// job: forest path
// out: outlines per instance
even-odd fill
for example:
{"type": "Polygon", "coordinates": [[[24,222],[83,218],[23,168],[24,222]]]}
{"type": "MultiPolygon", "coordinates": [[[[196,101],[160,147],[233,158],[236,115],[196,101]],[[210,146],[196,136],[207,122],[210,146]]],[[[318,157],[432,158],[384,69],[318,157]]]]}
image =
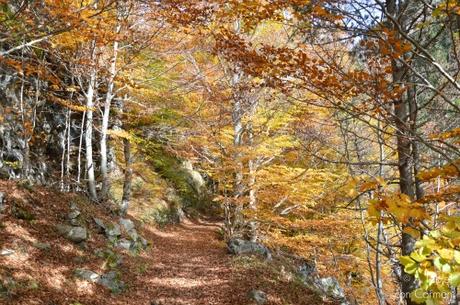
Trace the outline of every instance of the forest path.
{"type": "Polygon", "coordinates": [[[235,283],[232,283],[232,269],[229,256],[226,252],[225,242],[219,240],[217,234],[218,224],[212,223],[194,222],[187,220],[179,225],[170,226],[163,230],[154,229],[145,231],[148,239],[152,241],[153,247],[151,254],[152,258],[152,264],[147,273],[143,275],[154,300],[159,304],[243,304],[242,296],[235,292],[235,283]]]}
{"type": "Polygon", "coordinates": [[[127,279],[131,289],[121,296],[126,304],[185,305],[241,305],[254,304],[248,297],[248,293],[255,288],[267,292],[268,298],[267,305],[271,304],[275,305],[334,304],[317,298],[311,291],[300,285],[291,283],[292,279],[282,277],[275,269],[274,262],[265,262],[259,258],[243,257],[234,257],[228,254],[224,241],[220,240],[218,234],[219,223],[185,220],[182,224],[169,226],[164,229],[159,229],[151,227],[144,227],[143,233],[147,239],[152,242],[152,249],[141,256],[148,268],[131,280],[127,279]]]}

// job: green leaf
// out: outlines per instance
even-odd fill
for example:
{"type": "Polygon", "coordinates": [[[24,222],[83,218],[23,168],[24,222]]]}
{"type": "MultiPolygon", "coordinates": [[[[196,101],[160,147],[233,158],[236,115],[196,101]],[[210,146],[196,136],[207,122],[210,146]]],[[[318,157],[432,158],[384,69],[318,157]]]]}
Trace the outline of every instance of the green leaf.
{"type": "Polygon", "coordinates": [[[439,230],[434,230],[436,231],[431,231],[429,235],[434,238],[437,239],[441,237],[441,232],[440,234],[439,230]]]}
{"type": "Polygon", "coordinates": [[[402,256],[398,259],[400,260],[401,264],[405,266],[409,264],[414,263],[413,259],[410,258],[410,256],[402,256]]]}
{"type": "Polygon", "coordinates": [[[446,263],[446,264],[443,265],[441,271],[442,269],[442,272],[447,274],[452,272],[452,268],[451,265],[450,265],[446,263]]]}
{"type": "Polygon", "coordinates": [[[460,264],[460,251],[456,250],[454,250],[454,258],[457,264],[460,264]]]}
{"type": "Polygon", "coordinates": [[[416,252],[414,252],[410,254],[410,257],[417,262],[421,263],[422,262],[426,260],[427,258],[426,256],[422,255],[423,254],[416,252]]]}
{"type": "Polygon", "coordinates": [[[405,266],[404,271],[409,274],[413,274],[417,271],[418,265],[416,262],[411,262],[413,263],[410,263],[406,265],[405,266]]]}
{"type": "Polygon", "coordinates": [[[458,271],[451,274],[450,275],[448,280],[450,285],[454,287],[456,287],[460,286],[460,271],[458,271]]]}
{"type": "Polygon", "coordinates": [[[447,261],[451,261],[452,260],[454,256],[454,252],[453,249],[439,249],[438,252],[441,257],[447,261]]]}
{"type": "Polygon", "coordinates": [[[433,263],[435,267],[439,270],[442,270],[442,267],[444,263],[445,263],[443,259],[439,257],[437,257],[433,259],[433,263]]]}

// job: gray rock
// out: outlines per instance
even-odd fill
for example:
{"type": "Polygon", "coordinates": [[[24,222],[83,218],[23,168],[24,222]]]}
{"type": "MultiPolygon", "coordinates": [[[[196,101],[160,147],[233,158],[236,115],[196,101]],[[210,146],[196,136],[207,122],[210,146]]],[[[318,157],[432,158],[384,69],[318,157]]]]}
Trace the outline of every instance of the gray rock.
{"type": "Polygon", "coordinates": [[[15,250],[9,249],[4,249],[0,250],[0,256],[9,256],[14,254],[15,252],[15,250]]]}
{"type": "Polygon", "coordinates": [[[303,284],[311,290],[317,293],[319,296],[329,298],[340,302],[341,305],[348,305],[349,303],[344,292],[336,278],[330,277],[322,278],[318,275],[316,267],[314,264],[304,263],[299,270],[299,274],[303,284]]]}
{"type": "Polygon", "coordinates": [[[90,270],[84,269],[76,269],[74,273],[76,277],[95,283],[97,283],[100,279],[101,276],[97,273],[94,272],[90,270]]]}
{"type": "Polygon", "coordinates": [[[121,218],[119,222],[120,224],[124,229],[124,230],[128,232],[136,228],[133,222],[129,219],[121,218]]]}
{"type": "Polygon", "coordinates": [[[139,239],[140,244],[141,244],[143,249],[146,249],[148,246],[148,242],[145,238],[141,237],[139,239]]]}
{"type": "Polygon", "coordinates": [[[260,290],[251,290],[249,293],[249,298],[254,301],[258,304],[264,304],[267,302],[267,298],[266,293],[260,290]]]}
{"type": "Polygon", "coordinates": [[[87,231],[86,228],[82,227],[78,227],[66,225],[57,225],[56,227],[59,234],[72,241],[72,242],[79,243],[85,241],[88,237],[87,231]]]}
{"type": "Polygon", "coordinates": [[[105,231],[106,236],[110,239],[116,238],[120,236],[121,236],[121,230],[120,226],[116,223],[112,224],[110,224],[106,226],[105,231]]]}
{"type": "Polygon", "coordinates": [[[138,241],[139,237],[139,236],[136,230],[134,229],[131,230],[127,232],[127,233],[130,238],[135,242],[138,241]]]}
{"type": "Polygon", "coordinates": [[[326,296],[336,300],[344,300],[345,298],[345,294],[339,283],[336,278],[330,277],[326,277],[328,278],[321,278],[320,280],[320,284],[324,291],[326,296]]]}
{"type": "Polygon", "coordinates": [[[4,202],[5,198],[5,194],[2,192],[0,192],[0,211],[1,213],[4,209],[5,210],[6,207],[4,202]]]}
{"type": "Polygon", "coordinates": [[[103,220],[102,220],[98,218],[93,218],[94,222],[95,222],[96,226],[100,232],[105,232],[106,228],[105,224],[104,224],[103,220]]]}
{"type": "Polygon", "coordinates": [[[70,220],[70,224],[73,226],[80,226],[80,222],[78,218],[75,218],[70,220]]]}
{"type": "Polygon", "coordinates": [[[183,162],[182,166],[186,173],[188,174],[187,179],[188,182],[198,194],[202,193],[206,183],[203,177],[200,172],[196,171],[193,167],[192,163],[188,160],[183,162]]]}
{"type": "Polygon", "coordinates": [[[72,203],[70,209],[71,207],[71,211],[68,213],[67,218],[72,226],[79,226],[80,224],[79,220],[79,216],[82,214],[75,203],[72,203]]]}
{"type": "Polygon", "coordinates": [[[78,205],[74,202],[73,201],[70,205],[70,209],[73,210],[79,210],[78,205]]]}
{"type": "Polygon", "coordinates": [[[122,249],[129,250],[132,248],[133,244],[133,242],[126,239],[120,239],[117,243],[117,247],[122,249]]]}
{"type": "Polygon", "coordinates": [[[78,210],[72,210],[72,211],[68,213],[67,217],[70,221],[71,220],[78,218],[78,216],[82,213],[78,210]]]}
{"type": "Polygon", "coordinates": [[[236,238],[229,240],[227,245],[229,253],[234,255],[249,254],[258,254],[263,256],[267,259],[271,261],[272,257],[270,250],[262,244],[255,242],[245,240],[236,238]]]}
{"type": "Polygon", "coordinates": [[[51,245],[49,243],[45,243],[37,242],[33,244],[34,247],[41,250],[47,250],[51,249],[51,245]]]}
{"type": "Polygon", "coordinates": [[[110,290],[114,293],[121,292],[125,287],[125,283],[120,280],[118,275],[115,271],[111,271],[106,274],[100,275],[97,273],[90,270],[84,269],[76,269],[74,273],[76,277],[80,278],[84,280],[102,285],[110,290]]]}
{"type": "Polygon", "coordinates": [[[118,274],[114,271],[111,271],[106,274],[103,275],[99,277],[98,283],[112,291],[114,293],[118,293],[124,290],[125,286],[124,282],[122,282],[119,278],[118,274]]]}

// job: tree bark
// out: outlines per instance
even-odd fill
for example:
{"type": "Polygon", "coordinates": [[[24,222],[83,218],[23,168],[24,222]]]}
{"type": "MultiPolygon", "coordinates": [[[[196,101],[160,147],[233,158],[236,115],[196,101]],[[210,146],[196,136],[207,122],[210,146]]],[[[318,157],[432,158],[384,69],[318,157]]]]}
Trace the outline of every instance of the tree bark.
{"type": "Polygon", "coordinates": [[[126,215],[129,207],[131,196],[132,174],[133,176],[132,164],[131,143],[129,139],[125,138],[123,140],[125,165],[124,176],[123,192],[121,205],[120,212],[121,215],[126,215]]]}
{"type": "Polygon", "coordinates": [[[84,111],[82,117],[80,129],[79,144],[78,148],[77,165],[77,188],[78,192],[80,190],[81,174],[81,159],[83,142],[83,138],[85,134],[85,125],[86,115],[86,111],[84,111]]]}
{"type": "MultiPolygon", "coordinates": [[[[117,68],[116,64],[118,56],[118,46],[119,44],[117,40],[119,38],[115,38],[113,45],[113,53],[110,66],[109,73],[109,77],[107,83],[107,92],[105,100],[101,131],[100,150],[100,154],[101,162],[100,166],[102,179],[101,198],[103,200],[107,199],[107,196],[110,188],[110,184],[108,172],[107,157],[108,150],[107,149],[107,133],[109,124],[111,107],[112,102],[114,95],[114,83],[117,72],[116,68],[117,68]]],[[[119,35],[121,28],[121,23],[118,17],[115,33],[119,35]]]]}
{"type": "MultiPolygon", "coordinates": [[[[395,99],[393,103],[395,119],[396,135],[398,159],[399,185],[401,194],[407,195],[411,200],[415,199],[413,171],[412,140],[409,123],[410,115],[409,111],[410,103],[410,94],[402,94],[399,98],[395,99]]],[[[405,272],[402,267],[401,284],[402,295],[407,305],[416,305],[410,298],[410,293],[417,287],[417,283],[415,277],[405,272]]],[[[406,68],[400,63],[396,59],[392,59],[392,68],[393,70],[392,81],[394,85],[399,85],[407,80],[406,68]]],[[[414,251],[415,239],[409,234],[404,232],[404,228],[408,225],[404,224],[402,226],[403,231],[401,238],[401,256],[409,255],[414,251]]],[[[389,17],[394,19],[399,16],[400,24],[397,26],[404,31],[405,27],[404,23],[405,17],[400,15],[398,6],[396,0],[386,0],[386,7],[389,17]]],[[[389,23],[390,28],[395,28],[396,26],[391,20],[389,23]]],[[[398,36],[403,34],[398,32],[398,36]]]]}
{"type": "MultiPolygon", "coordinates": [[[[91,67],[90,77],[86,94],[86,117],[85,147],[86,163],[86,167],[88,186],[89,193],[90,197],[93,201],[97,201],[97,195],[96,186],[94,165],[93,160],[93,149],[92,142],[93,122],[94,100],[94,94],[96,83],[96,67],[91,67]]],[[[94,66],[96,63],[95,56],[96,50],[96,44],[94,39],[91,46],[91,62],[94,66]]]]}

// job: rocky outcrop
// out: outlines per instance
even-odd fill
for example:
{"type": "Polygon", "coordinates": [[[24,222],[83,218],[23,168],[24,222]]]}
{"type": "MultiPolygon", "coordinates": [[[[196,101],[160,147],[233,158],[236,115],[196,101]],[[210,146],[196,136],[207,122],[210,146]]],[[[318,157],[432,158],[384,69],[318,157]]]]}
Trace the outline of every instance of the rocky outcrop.
{"type": "Polygon", "coordinates": [[[105,287],[114,293],[118,293],[122,292],[125,288],[125,282],[121,281],[119,276],[116,271],[110,271],[105,274],[99,274],[90,270],[84,269],[76,269],[74,273],[76,277],[91,282],[99,284],[105,287]]]}
{"type": "Polygon", "coordinates": [[[78,226],[73,226],[69,225],[57,224],[56,227],[58,233],[63,236],[67,239],[75,243],[80,243],[84,241],[88,238],[88,233],[86,228],[78,226]]]}
{"type": "Polygon", "coordinates": [[[4,211],[6,207],[5,204],[5,194],[2,192],[0,192],[0,213],[4,211]]]}
{"type": "Polygon", "coordinates": [[[228,250],[230,254],[238,255],[245,254],[256,254],[260,255],[264,257],[268,260],[272,260],[272,256],[270,251],[267,247],[262,244],[255,242],[250,241],[236,238],[235,238],[228,241],[227,246],[228,250]]]}
{"type": "Polygon", "coordinates": [[[328,298],[338,302],[342,305],[348,305],[350,304],[347,299],[344,292],[336,278],[331,277],[327,277],[323,278],[319,276],[315,264],[312,262],[305,262],[300,266],[299,271],[299,276],[303,284],[313,291],[317,293],[319,296],[328,298]]]}
{"type": "Polygon", "coordinates": [[[266,293],[260,290],[251,290],[248,295],[250,299],[259,305],[265,304],[267,301],[267,297],[266,293]]]}
{"type": "MultiPolygon", "coordinates": [[[[46,99],[47,95],[36,91],[47,92],[47,83],[33,78],[23,81],[16,72],[0,66],[0,116],[3,120],[0,126],[0,178],[6,179],[25,178],[36,184],[45,184],[52,176],[52,170],[60,168],[60,160],[62,140],[66,135],[66,119],[67,109],[52,103],[46,99]],[[28,92],[35,92],[35,94],[21,94],[21,87],[23,83],[25,87],[24,90],[28,92]],[[30,140],[34,137],[34,141],[30,140]]],[[[70,132],[72,139],[78,139],[79,125],[77,121],[82,115],[77,113],[77,116],[71,119],[70,132]]]]}
{"type": "Polygon", "coordinates": [[[148,245],[148,241],[139,234],[135,228],[135,224],[129,219],[121,218],[118,223],[109,223],[107,224],[102,220],[98,218],[93,218],[94,222],[96,226],[100,232],[105,234],[106,238],[114,245],[118,248],[136,252],[146,248],[148,245]]]}
{"type": "Polygon", "coordinates": [[[182,166],[184,171],[187,175],[186,174],[186,178],[188,182],[193,188],[199,196],[202,195],[205,190],[206,183],[200,172],[194,169],[192,163],[188,160],[182,162],[182,166]]]}

